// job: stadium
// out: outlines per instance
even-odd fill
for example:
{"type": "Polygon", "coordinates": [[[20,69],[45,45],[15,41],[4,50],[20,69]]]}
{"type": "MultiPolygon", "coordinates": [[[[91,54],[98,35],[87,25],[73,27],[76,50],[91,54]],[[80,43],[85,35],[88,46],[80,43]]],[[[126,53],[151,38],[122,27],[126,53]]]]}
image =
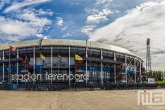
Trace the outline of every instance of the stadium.
{"type": "Polygon", "coordinates": [[[23,41],[7,44],[0,44],[0,80],[1,85],[12,85],[12,89],[24,87],[33,88],[38,89],[44,86],[46,88],[51,89],[59,87],[61,85],[65,85],[66,88],[70,87],[104,87],[108,85],[133,85],[142,84],[143,80],[142,75],[143,60],[132,52],[126,49],[117,46],[82,40],[48,39],[43,39],[39,40],[31,40],[23,41]]]}

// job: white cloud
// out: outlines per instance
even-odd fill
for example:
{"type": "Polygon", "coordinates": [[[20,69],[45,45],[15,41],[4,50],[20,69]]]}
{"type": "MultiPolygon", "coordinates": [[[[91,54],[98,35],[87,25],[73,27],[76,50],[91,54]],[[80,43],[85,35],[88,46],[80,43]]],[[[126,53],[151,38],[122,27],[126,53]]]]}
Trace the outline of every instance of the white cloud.
{"type": "Polygon", "coordinates": [[[92,14],[99,13],[99,10],[95,9],[84,8],[86,9],[84,10],[88,13],[92,14]]]}
{"type": "Polygon", "coordinates": [[[103,22],[108,20],[109,19],[105,16],[95,15],[91,15],[87,17],[87,22],[90,23],[98,23],[103,22]]]}
{"type": "Polygon", "coordinates": [[[28,21],[36,21],[40,18],[37,18],[34,12],[30,10],[23,10],[23,13],[21,13],[17,15],[19,19],[22,19],[28,21]]]}
{"type": "Polygon", "coordinates": [[[66,34],[61,37],[65,38],[71,36],[72,36],[71,32],[67,32],[66,34]]]}
{"type": "Polygon", "coordinates": [[[93,29],[97,26],[91,25],[87,26],[86,26],[82,28],[81,32],[87,34],[85,35],[89,35],[95,30],[93,29]]]}
{"type": "Polygon", "coordinates": [[[43,9],[39,9],[37,12],[37,15],[47,15],[52,16],[53,14],[53,12],[51,11],[44,11],[43,9]]]}
{"type": "Polygon", "coordinates": [[[14,2],[11,6],[4,10],[6,11],[3,12],[7,13],[11,11],[17,10],[23,7],[35,4],[46,2],[51,1],[49,0],[26,0],[23,2],[14,2]]]}
{"type": "Polygon", "coordinates": [[[18,17],[19,19],[23,19],[24,20],[29,21],[29,24],[34,26],[41,27],[45,26],[46,24],[50,24],[50,20],[46,19],[48,18],[41,17],[37,17],[37,13],[36,15],[33,11],[34,10],[26,9],[22,11],[23,12],[19,14],[18,17]]]}
{"type": "Polygon", "coordinates": [[[37,33],[42,33],[45,29],[45,27],[51,24],[51,21],[46,18],[42,17],[39,18],[33,9],[23,9],[25,10],[18,11],[15,16],[16,18],[17,16],[17,21],[16,19],[1,17],[0,15],[0,36],[1,42],[3,42],[8,41],[6,42],[14,41],[18,41],[25,38],[34,36],[39,37],[45,37],[43,36],[39,36],[41,35],[37,33]],[[4,37],[5,36],[7,37],[4,37]]]}
{"type": "Polygon", "coordinates": [[[11,35],[18,35],[25,36],[33,34],[31,33],[36,33],[36,29],[35,31],[34,29],[29,27],[28,24],[29,23],[19,21],[17,20],[8,19],[1,17],[0,20],[0,32],[4,34],[11,35]]]}
{"type": "Polygon", "coordinates": [[[63,18],[59,17],[55,18],[57,19],[57,21],[56,25],[61,26],[64,24],[63,18]]]}
{"type": "Polygon", "coordinates": [[[39,10],[32,8],[34,7],[25,8],[21,8],[23,7],[31,5],[46,2],[51,0],[25,0],[21,2],[10,2],[11,6],[7,7],[4,12],[6,13],[10,12],[7,17],[0,16],[0,36],[1,42],[6,42],[17,41],[30,37],[36,37],[43,38],[45,37],[42,33],[48,29],[51,23],[51,20],[50,20],[43,16],[46,16],[44,15],[50,16],[54,15],[52,14],[54,13],[49,10],[37,9],[39,10]],[[11,13],[11,17],[10,15],[11,13]]]}
{"type": "Polygon", "coordinates": [[[47,39],[48,37],[49,36],[45,36],[42,34],[37,34],[35,35],[39,38],[47,39]]]}
{"type": "MultiPolygon", "coordinates": [[[[91,15],[87,17],[87,22],[93,24],[97,24],[101,22],[107,21],[109,19],[107,17],[108,15],[113,13],[111,10],[107,9],[103,9],[103,10],[99,12],[95,10],[96,13],[91,15]]],[[[93,11],[92,10],[92,12],[93,12],[93,11]]]]}
{"type": "Polygon", "coordinates": [[[6,3],[10,3],[10,0],[1,0],[0,3],[0,9],[2,9],[6,3]]]}
{"type": "Polygon", "coordinates": [[[114,1],[112,0],[96,0],[96,5],[98,5],[108,3],[114,1]]]}
{"type": "Polygon", "coordinates": [[[61,28],[61,31],[65,31],[68,27],[69,26],[64,26],[66,27],[61,28]]]}
{"type": "Polygon", "coordinates": [[[164,44],[165,38],[164,34],[165,26],[165,1],[161,2],[149,2],[142,4],[134,9],[129,11],[128,10],[128,14],[122,17],[115,20],[115,21],[108,25],[104,27],[100,28],[95,31],[89,36],[89,40],[93,41],[97,41],[116,45],[121,46],[133,51],[137,54],[140,55],[145,61],[146,47],[146,39],[149,38],[151,39],[151,43],[152,61],[153,69],[156,70],[165,70],[165,64],[163,58],[165,58],[165,51],[164,46],[165,48],[165,42],[164,44]]]}

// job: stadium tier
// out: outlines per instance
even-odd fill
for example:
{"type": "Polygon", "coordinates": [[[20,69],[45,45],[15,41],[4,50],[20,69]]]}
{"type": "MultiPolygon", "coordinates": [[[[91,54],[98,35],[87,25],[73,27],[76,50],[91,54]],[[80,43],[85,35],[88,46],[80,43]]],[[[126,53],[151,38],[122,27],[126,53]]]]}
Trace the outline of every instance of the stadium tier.
{"type": "Polygon", "coordinates": [[[44,39],[40,40],[34,40],[22,41],[9,44],[0,44],[0,58],[1,56],[0,65],[0,83],[21,84],[28,83],[37,84],[41,84],[51,83],[49,84],[64,83],[70,86],[74,86],[75,83],[80,84],[86,86],[90,84],[102,86],[108,83],[123,84],[142,84],[142,74],[143,60],[132,52],[126,49],[112,45],[104,44],[96,42],[79,40],[50,39],[44,39]]]}

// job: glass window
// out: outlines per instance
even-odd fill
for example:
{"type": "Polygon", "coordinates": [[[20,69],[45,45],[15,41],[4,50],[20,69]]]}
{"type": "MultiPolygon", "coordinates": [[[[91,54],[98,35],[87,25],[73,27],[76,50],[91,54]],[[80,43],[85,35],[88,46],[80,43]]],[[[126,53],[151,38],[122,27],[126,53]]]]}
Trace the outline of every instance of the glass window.
{"type": "Polygon", "coordinates": [[[53,46],[53,49],[59,49],[61,48],[57,46],[53,46]]]}
{"type": "Polygon", "coordinates": [[[51,47],[46,46],[48,47],[43,46],[42,49],[51,49],[51,47]]]}
{"type": "Polygon", "coordinates": [[[106,50],[102,50],[102,53],[107,53],[107,51],[106,50]]]}
{"type": "Polygon", "coordinates": [[[19,48],[19,51],[21,51],[25,50],[25,48],[19,48]]]}
{"type": "Polygon", "coordinates": [[[108,51],[108,54],[112,54],[113,55],[115,53],[108,51]]]}
{"type": "Polygon", "coordinates": [[[60,49],[68,49],[68,47],[60,47],[60,49]]]}
{"type": "Polygon", "coordinates": [[[4,56],[3,55],[3,52],[1,50],[0,52],[0,57],[4,56]]]}
{"type": "Polygon", "coordinates": [[[92,51],[96,52],[100,52],[100,50],[98,49],[92,49],[92,51]]]}
{"type": "Polygon", "coordinates": [[[79,47],[78,50],[87,50],[85,48],[81,47],[79,47]]]}
{"type": "Polygon", "coordinates": [[[72,49],[77,50],[77,47],[73,47],[69,48],[72,49]]]}

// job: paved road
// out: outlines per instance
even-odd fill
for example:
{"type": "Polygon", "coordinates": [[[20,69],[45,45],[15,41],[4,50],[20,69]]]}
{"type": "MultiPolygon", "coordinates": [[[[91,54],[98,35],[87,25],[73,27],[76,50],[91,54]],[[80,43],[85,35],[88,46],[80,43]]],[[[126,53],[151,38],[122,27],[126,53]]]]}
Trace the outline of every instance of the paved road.
{"type": "Polygon", "coordinates": [[[50,91],[5,91],[0,91],[0,110],[145,110],[148,108],[145,106],[138,106],[137,103],[137,90],[114,90],[112,91],[82,91],[76,92],[72,91],[72,92],[64,91],[60,92],[50,91]]]}

